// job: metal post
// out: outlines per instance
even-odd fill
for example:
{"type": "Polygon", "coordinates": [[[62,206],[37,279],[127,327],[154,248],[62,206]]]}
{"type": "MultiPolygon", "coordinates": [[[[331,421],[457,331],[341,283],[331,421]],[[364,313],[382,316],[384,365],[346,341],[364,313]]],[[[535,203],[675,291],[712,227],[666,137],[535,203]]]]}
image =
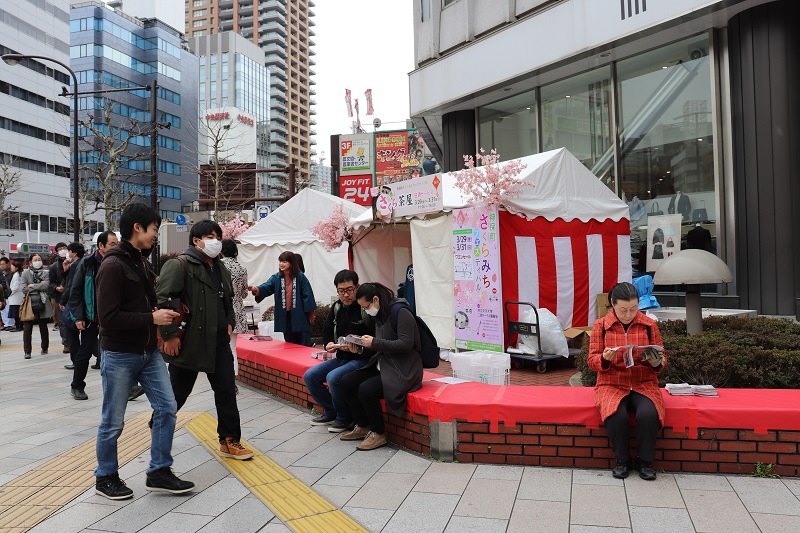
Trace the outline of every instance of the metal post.
{"type": "Polygon", "coordinates": [[[77,77],[72,69],[68,68],[72,76],[74,85],[73,98],[73,162],[72,170],[73,180],[73,211],[74,220],[73,224],[74,228],[74,242],[79,242],[81,229],[80,224],[81,220],[80,213],[79,165],[79,148],[78,144],[79,130],[79,124],[78,109],[79,101],[78,92],[79,90],[77,77]]]}
{"type": "Polygon", "coordinates": [[[288,192],[287,197],[292,198],[296,193],[296,167],[294,163],[290,163],[288,166],[288,192]]]}
{"type": "MultiPolygon", "coordinates": [[[[151,174],[150,184],[151,194],[151,206],[153,210],[160,213],[158,202],[158,168],[157,161],[158,133],[158,123],[157,110],[158,87],[157,80],[154,78],[150,85],[150,136],[151,150],[150,154],[151,174]]],[[[150,255],[151,263],[156,273],[160,271],[159,258],[159,246],[157,240],[150,255]]]]}

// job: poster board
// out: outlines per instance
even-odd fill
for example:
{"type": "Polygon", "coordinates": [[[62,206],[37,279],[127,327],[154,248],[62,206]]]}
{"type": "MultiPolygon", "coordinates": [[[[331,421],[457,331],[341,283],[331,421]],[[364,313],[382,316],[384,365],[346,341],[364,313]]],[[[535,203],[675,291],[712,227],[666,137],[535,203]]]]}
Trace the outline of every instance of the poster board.
{"type": "Polygon", "coordinates": [[[386,184],[392,184],[421,176],[425,173],[422,166],[425,158],[424,151],[424,141],[416,128],[410,130],[384,131],[374,132],[375,161],[375,173],[374,186],[379,187],[386,184]]]}
{"type": "Polygon", "coordinates": [[[373,160],[374,156],[372,142],[372,134],[353,134],[351,135],[340,135],[339,141],[340,147],[340,176],[350,176],[367,174],[371,175],[373,171],[373,160]]]}
{"type": "Polygon", "coordinates": [[[502,283],[499,247],[499,219],[497,206],[482,206],[453,210],[454,294],[455,345],[457,349],[474,350],[503,351],[503,338],[502,283]]]}
{"type": "Polygon", "coordinates": [[[664,260],[680,250],[681,242],[681,227],[682,217],[679,213],[672,215],[652,215],[647,217],[647,272],[655,272],[664,260]]]}
{"type": "Polygon", "coordinates": [[[409,217],[429,213],[439,212],[443,210],[443,195],[440,175],[423,176],[395,183],[383,185],[372,189],[373,203],[373,219],[377,221],[386,221],[396,218],[409,217]]]}

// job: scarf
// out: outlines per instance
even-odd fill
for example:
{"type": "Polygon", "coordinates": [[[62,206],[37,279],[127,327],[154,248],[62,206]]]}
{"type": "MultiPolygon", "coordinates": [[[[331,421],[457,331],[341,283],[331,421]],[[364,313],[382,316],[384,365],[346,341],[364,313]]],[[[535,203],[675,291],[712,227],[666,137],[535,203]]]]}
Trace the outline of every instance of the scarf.
{"type": "MultiPolygon", "coordinates": [[[[285,277],[281,274],[281,302],[284,309],[286,309],[286,286],[285,277]]],[[[292,309],[296,309],[297,293],[297,278],[292,278],[292,299],[291,306],[292,304],[292,309]]]]}

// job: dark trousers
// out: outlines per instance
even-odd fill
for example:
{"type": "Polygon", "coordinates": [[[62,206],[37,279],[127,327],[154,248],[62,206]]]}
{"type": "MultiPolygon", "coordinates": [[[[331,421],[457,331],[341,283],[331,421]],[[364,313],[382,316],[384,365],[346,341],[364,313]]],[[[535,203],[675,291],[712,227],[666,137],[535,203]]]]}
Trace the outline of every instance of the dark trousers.
{"type": "Polygon", "coordinates": [[[41,350],[48,350],[49,346],[49,334],[48,319],[35,319],[31,321],[24,321],[23,324],[24,331],[23,336],[24,352],[30,354],[32,351],[32,333],[34,324],[38,324],[41,340],[41,350]]]}
{"type": "Polygon", "coordinates": [[[304,331],[294,332],[292,326],[292,313],[297,311],[287,311],[286,324],[286,330],[283,332],[285,341],[291,343],[303,346],[312,346],[310,331],[304,331]]]}
{"type": "MultiPolygon", "coordinates": [[[[227,437],[231,437],[237,440],[241,438],[240,418],[235,391],[235,380],[232,353],[230,347],[230,338],[226,332],[218,336],[216,351],[215,372],[206,374],[213,391],[218,421],[217,433],[221,441],[227,437]]],[[[170,364],[168,368],[178,410],[182,408],[191,393],[199,372],[170,364]]]]}
{"type": "Polygon", "coordinates": [[[385,434],[385,428],[382,409],[380,400],[384,398],[384,393],[379,371],[375,365],[368,368],[356,370],[347,374],[341,378],[340,385],[347,403],[352,413],[354,422],[361,427],[369,427],[375,434],[385,434]]]}
{"type": "Polygon", "coordinates": [[[99,331],[98,326],[95,322],[90,322],[87,328],[82,331],[74,329],[67,328],[68,344],[70,352],[70,357],[74,367],[71,388],[76,389],[84,389],[86,385],[85,380],[92,355],[98,353],[98,337],[99,331]]]}
{"type": "Polygon", "coordinates": [[[630,460],[630,423],[629,412],[635,413],[636,425],[636,436],[638,447],[637,459],[643,462],[652,463],[655,455],[655,443],[660,424],[657,411],[652,401],[645,396],[633,391],[620,402],[618,411],[606,419],[605,425],[617,462],[626,462],[630,460]]]}

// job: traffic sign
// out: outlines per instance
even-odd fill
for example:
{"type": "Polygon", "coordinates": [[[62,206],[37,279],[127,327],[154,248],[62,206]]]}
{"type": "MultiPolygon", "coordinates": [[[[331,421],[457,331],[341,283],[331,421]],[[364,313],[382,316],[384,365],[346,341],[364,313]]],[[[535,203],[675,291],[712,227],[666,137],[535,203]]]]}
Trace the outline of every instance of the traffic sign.
{"type": "Polygon", "coordinates": [[[271,210],[272,209],[268,206],[259,206],[257,209],[257,215],[259,220],[265,219],[270,214],[271,210]]]}
{"type": "Polygon", "coordinates": [[[50,254],[50,247],[48,244],[38,243],[20,243],[17,247],[17,252],[24,254],[50,254]]]}
{"type": "Polygon", "coordinates": [[[187,221],[186,216],[182,214],[178,214],[175,219],[176,222],[178,226],[183,226],[185,225],[187,221]]]}

